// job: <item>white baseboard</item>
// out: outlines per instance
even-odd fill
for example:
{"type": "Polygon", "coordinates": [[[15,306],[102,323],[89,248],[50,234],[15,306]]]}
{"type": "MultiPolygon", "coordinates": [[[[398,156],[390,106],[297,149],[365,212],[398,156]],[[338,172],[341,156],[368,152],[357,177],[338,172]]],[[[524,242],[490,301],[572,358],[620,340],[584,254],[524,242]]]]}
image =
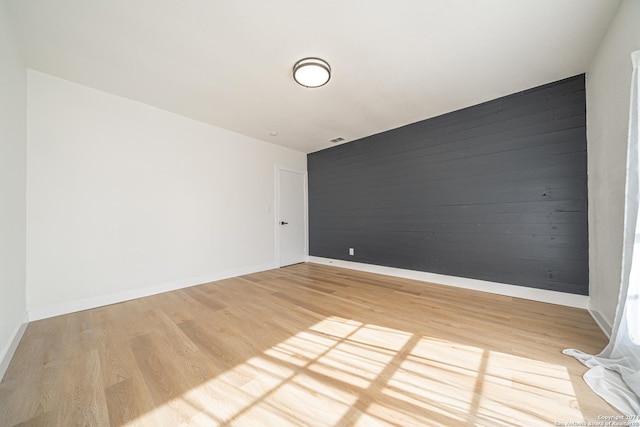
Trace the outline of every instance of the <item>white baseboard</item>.
{"type": "Polygon", "coordinates": [[[13,337],[9,343],[5,347],[0,354],[0,381],[2,381],[5,373],[17,348],[28,325],[28,313],[25,313],[24,319],[14,332],[13,337]]]}
{"type": "Polygon", "coordinates": [[[258,272],[277,268],[274,263],[245,267],[238,269],[222,272],[218,272],[191,278],[172,281],[167,282],[148,287],[121,292],[113,294],[80,299],[40,308],[32,309],[29,310],[29,320],[33,321],[90,309],[135,299],[206,283],[258,272]]]}
{"type": "Polygon", "coordinates": [[[589,307],[588,310],[590,314],[596,323],[607,337],[610,339],[611,337],[613,327],[603,315],[599,311],[592,309],[594,308],[589,307]]]}
{"type": "Polygon", "coordinates": [[[579,295],[500,283],[481,280],[410,270],[353,262],[319,257],[309,256],[307,261],[315,263],[386,275],[467,289],[514,297],[530,300],[578,308],[588,309],[589,296],[579,295]]]}

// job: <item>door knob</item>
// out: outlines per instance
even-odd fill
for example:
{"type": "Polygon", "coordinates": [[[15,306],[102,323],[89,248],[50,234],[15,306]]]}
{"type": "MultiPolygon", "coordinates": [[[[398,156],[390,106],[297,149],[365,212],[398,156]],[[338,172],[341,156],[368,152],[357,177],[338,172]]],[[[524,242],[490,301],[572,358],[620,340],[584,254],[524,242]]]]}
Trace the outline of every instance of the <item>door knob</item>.
{"type": "Polygon", "coordinates": [[[289,222],[281,221],[281,223],[279,224],[283,225],[287,225],[288,223],[289,222]]]}

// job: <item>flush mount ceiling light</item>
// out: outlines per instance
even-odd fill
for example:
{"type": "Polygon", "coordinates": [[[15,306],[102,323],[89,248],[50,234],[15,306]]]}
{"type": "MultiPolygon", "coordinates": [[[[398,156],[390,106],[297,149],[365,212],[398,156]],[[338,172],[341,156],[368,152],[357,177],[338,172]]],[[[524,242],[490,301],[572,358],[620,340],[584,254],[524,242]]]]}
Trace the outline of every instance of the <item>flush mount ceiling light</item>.
{"type": "Polygon", "coordinates": [[[331,68],[327,62],[319,58],[310,57],[302,59],[295,64],[293,68],[293,76],[296,82],[301,85],[308,88],[313,88],[323,86],[330,80],[331,74],[331,68]]]}

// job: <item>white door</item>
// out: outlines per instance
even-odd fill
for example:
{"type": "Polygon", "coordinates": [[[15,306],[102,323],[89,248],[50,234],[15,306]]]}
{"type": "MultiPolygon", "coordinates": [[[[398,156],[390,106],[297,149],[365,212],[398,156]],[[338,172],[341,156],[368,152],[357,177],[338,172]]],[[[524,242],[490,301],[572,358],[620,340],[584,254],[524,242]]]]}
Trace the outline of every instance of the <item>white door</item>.
{"type": "Polygon", "coordinates": [[[304,262],[306,251],[306,229],[305,206],[305,177],[303,173],[295,172],[278,168],[278,207],[277,211],[278,215],[277,221],[279,249],[279,266],[284,266],[304,262]]]}

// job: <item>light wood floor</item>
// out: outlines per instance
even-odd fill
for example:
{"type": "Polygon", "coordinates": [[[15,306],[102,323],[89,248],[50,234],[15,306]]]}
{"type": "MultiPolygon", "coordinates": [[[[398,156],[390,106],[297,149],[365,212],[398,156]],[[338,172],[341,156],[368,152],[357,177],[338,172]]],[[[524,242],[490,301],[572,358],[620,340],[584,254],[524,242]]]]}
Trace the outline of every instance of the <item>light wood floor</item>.
{"type": "Polygon", "coordinates": [[[0,425],[67,426],[179,425],[286,426],[461,426],[553,426],[555,422],[577,422],[617,413],[586,386],[580,376],[586,369],[575,360],[560,353],[563,348],[574,347],[597,353],[607,342],[586,311],[312,264],[301,264],[30,323],[0,387],[0,425]]]}

